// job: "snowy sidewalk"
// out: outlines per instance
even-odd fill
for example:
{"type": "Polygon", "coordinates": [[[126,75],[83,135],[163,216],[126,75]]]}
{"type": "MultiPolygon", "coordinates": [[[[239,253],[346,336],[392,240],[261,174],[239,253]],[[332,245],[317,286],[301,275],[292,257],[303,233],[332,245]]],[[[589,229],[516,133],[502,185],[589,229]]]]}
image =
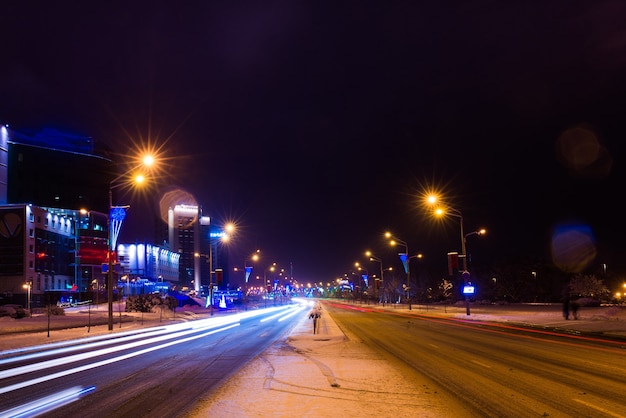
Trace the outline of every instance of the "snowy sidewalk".
{"type": "Polygon", "coordinates": [[[388,416],[450,417],[433,393],[429,394],[425,382],[409,381],[386,360],[356,340],[347,338],[328,314],[322,309],[317,333],[313,333],[313,320],[306,315],[300,321],[286,341],[275,344],[237,373],[215,392],[197,403],[194,408],[186,417],[247,418],[290,417],[345,417],[357,415],[362,418],[388,416]]]}

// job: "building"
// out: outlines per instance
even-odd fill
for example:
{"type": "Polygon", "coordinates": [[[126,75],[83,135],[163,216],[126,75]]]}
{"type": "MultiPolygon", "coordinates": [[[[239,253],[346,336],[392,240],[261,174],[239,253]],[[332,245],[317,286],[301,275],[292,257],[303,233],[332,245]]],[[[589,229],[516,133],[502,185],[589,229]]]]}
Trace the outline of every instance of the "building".
{"type": "Polygon", "coordinates": [[[80,287],[78,282],[77,243],[76,229],[77,225],[77,215],[75,211],[37,207],[29,204],[0,205],[0,291],[5,299],[17,294],[26,294],[27,286],[31,287],[32,306],[40,306],[44,304],[44,295],[53,293],[58,294],[69,291],[80,293],[86,289],[80,287]]]}
{"type": "Polygon", "coordinates": [[[179,266],[180,254],[154,245],[145,244],[118,244],[117,249],[117,255],[120,267],[119,271],[121,275],[118,285],[124,289],[124,295],[131,295],[149,293],[156,291],[167,291],[172,283],[177,283],[179,276],[179,266]]]}
{"type": "Polygon", "coordinates": [[[130,290],[131,280],[143,282],[142,289],[146,289],[144,281],[167,283],[180,290],[187,288],[200,293],[212,283],[215,289],[228,289],[228,272],[225,255],[220,247],[222,231],[217,229],[197,205],[182,202],[169,209],[167,227],[167,238],[160,247],[150,244],[117,244],[118,218],[115,211],[110,212],[111,182],[118,177],[111,159],[96,154],[93,139],[49,130],[33,134],[14,131],[3,125],[0,132],[0,294],[26,294],[25,284],[32,283],[33,306],[44,303],[42,296],[57,297],[68,291],[77,299],[84,300],[100,293],[106,293],[107,273],[110,256],[119,259],[113,274],[120,279],[117,285],[130,290]],[[117,253],[110,254],[109,246],[116,247],[117,253]]]}
{"type": "Polygon", "coordinates": [[[228,288],[228,279],[227,258],[220,248],[220,238],[224,233],[211,223],[210,217],[203,215],[200,206],[181,203],[168,210],[168,231],[170,250],[180,253],[180,286],[192,289],[198,293],[202,293],[202,289],[212,284],[217,288],[222,289],[228,288]]]}
{"type": "MultiPolygon", "coordinates": [[[[26,304],[27,293],[31,293],[32,306],[54,303],[62,297],[70,296],[75,300],[92,299],[101,292],[106,293],[107,277],[102,268],[108,264],[110,238],[115,235],[109,221],[115,222],[118,217],[109,215],[109,194],[111,181],[116,178],[113,161],[94,153],[94,145],[92,139],[48,130],[31,135],[11,130],[6,126],[0,126],[0,303],[16,302],[26,304]]],[[[178,282],[177,274],[172,274],[171,270],[179,258],[173,257],[159,257],[157,262],[151,262],[153,271],[165,271],[161,276],[173,282],[178,282]],[[167,266],[161,267],[158,262],[167,259],[167,266]]],[[[115,275],[124,273],[117,267],[115,275]]],[[[155,273],[152,279],[157,280],[159,275],[155,273]]]]}
{"type": "Polygon", "coordinates": [[[93,143],[90,138],[64,135],[55,131],[49,132],[49,138],[41,133],[30,136],[1,126],[0,131],[0,204],[12,204],[29,203],[43,207],[67,208],[76,209],[84,208],[104,212],[108,211],[108,190],[110,182],[115,178],[115,166],[111,160],[93,153],[93,143]]]}
{"type": "MultiPolygon", "coordinates": [[[[107,216],[103,213],[39,207],[29,204],[0,205],[0,294],[14,302],[21,303],[28,290],[26,286],[31,285],[31,306],[42,306],[48,303],[54,303],[64,297],[80,301],[97,299],[97,294],[106,292],[107,278],[102,266],[108,264],[107,216]],[[14,295],[21,295],[14,300],[14,295]]],[[[161,282],[163,287],[169,287],[168,283],[178,283],[179,254],[150,244],[118,244],[117,249],[118,263],[114,271],[119,288],[125,288],[129,277],[142,279],[154,283],[161,282]]]]}
{"type": "Polygon", "coordinates": [[[179,276],[179,285],[183,288],[195,289],[198,293],[201,287],[200,268],[200,257],[195,254],[201,255],[200,242],[200,221],[201,215],[199,206],[187,204],[178,204],[168,209],[168,240],[171,250],[180,253],[179,276]]]}

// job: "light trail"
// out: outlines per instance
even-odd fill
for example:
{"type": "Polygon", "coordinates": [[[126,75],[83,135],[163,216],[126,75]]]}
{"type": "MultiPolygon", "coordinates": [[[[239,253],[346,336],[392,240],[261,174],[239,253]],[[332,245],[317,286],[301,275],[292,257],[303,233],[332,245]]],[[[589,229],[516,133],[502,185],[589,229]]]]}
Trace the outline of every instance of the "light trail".
{"type": "Polygon", "coordinates": [[[73,374],[96,368],[145,354],[174,345],[190,341],[239,326],[239,324],[234,324],[229,326],[215,330],[185,338],[169,342],[161,345],[148,348],[109,359],[71,369],[66,370],[49,375],[1,388],[0,389],[0,394],[6,393],[33,385],[52,380],[73,374]]]}
{"type": "Polygon", "coordinates": [[[75,401],[79,399],[79,397],[96,389],[93,386],[88,388],[74,387],[28,403],[5,411],[0,413],[0,418],[12,418],[33,417],[45,412],[47,412],[75,401]]]}
{"type": "MultiPolygon", "coordinates": [[[[34,353],[0,360],[0,365],[13,363],[19,361],[35,359],[41,357],[47,357],[51,355],[68,354],[75,351],[99,347],[109,345],[113,343],[130,341],[165,334],[169,335],[173,332],[179,332],[185,329],[192,330],[207,327],[205,328],[215,327],[234,322],[233,317],[229,317],[229,319],[219,319],[214,323],[206,324],[205,320],[198,320],[204,323],[190,327],[189,323],[168,325],[163,327],[148,328],[140,331],[132,331],[126,332],[124,336],[114,335],[114,338],[110,335],[101,336],[87,339],[76,340],[72,340],[71,343],[81,345],[75,345],[67,348],[68,342],[63,343],[64,348],[58,348],[51,350],[41,351],[34,353]],[[82,343],[90,340],[94,340],[97,342],[89,342],[83,345],[82,343]]],[[[49,345],[37,346],[40,350],[49,348],[49,345]]],[[[7,353],[3,351],[1,354],[7,353]]]]}

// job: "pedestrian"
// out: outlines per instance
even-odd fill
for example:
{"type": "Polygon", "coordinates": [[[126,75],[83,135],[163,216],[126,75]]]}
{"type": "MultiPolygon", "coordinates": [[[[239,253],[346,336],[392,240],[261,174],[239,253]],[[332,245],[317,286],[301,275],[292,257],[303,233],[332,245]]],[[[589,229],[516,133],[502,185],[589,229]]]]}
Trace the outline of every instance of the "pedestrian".
{"type": "Polygon", "coordinates": [[[566,320],[569,320],[569,310],[570,304],[569,293],[565,293],[563,297],[563,315],[566,320]]]}
{"type": "Polygon", "coordinates": [[[575,320],[577,320],[579,319],[578,312],[580,305],[578,301],[579,300],[573,300],[570,302],[570,306],[572,311],[572,315],[575,320]]]}

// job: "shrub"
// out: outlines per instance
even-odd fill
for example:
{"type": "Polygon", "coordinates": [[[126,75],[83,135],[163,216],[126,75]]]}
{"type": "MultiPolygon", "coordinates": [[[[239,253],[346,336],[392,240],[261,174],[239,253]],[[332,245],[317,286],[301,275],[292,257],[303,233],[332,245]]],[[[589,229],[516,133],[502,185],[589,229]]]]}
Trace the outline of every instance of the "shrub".
{"type": "Polygon", "coordinates": [[[165,306],[172,310],[178,306],[178,302],[176,298],[169,296],[162,298],[160,294],[143,294],[145,295],[129,296],[126,302],[125,312],[152,312],[155,306],[165,306]]]}
{"type": "Polygon", "coordinates": [[[584,297],[579,299],[575,301],[577,302],[579,306],[584,307],[597,307],[601,305],[600,300],[592,298],[584,297]]]}
{"type": "MultiPolygon", "coordinates": [[[[64,316],[65,312],[64,308],[54,305],[50,305],[50,315],[55,316],[64,316]]],[[[48,307],[46,306],[44,307],[33,308],[32,311],[33,314],[39,314],[48,315],[48,307]]]]}

